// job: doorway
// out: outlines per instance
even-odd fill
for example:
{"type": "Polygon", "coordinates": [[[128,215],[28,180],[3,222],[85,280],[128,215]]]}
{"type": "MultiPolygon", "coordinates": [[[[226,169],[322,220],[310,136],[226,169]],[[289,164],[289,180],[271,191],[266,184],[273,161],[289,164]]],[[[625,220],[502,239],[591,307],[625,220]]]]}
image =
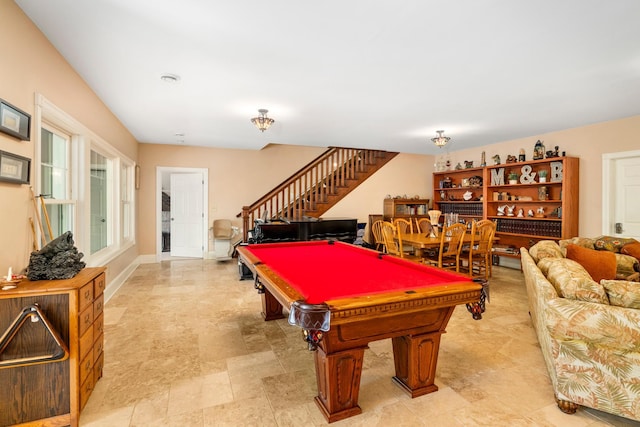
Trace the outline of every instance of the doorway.
{"type": "Polygon", "coordinates": [[[607,235],[625,237],[632,237],[640,240],[640,199],[638,195],[640,191],[640,150],[625,152],[603,154],[603,194],[602,198],[603,210],[603,221],[602,226],[603,234],[607,235]]]}
{"type": "Polygon", "coordinates": [[[175,257],[204,258],[208,243],[208,217],[207,213],[208,199],[208,170],[199,168],[189,168],[157,167],[156,198],[156,257],[158,261],[175,257]]]}

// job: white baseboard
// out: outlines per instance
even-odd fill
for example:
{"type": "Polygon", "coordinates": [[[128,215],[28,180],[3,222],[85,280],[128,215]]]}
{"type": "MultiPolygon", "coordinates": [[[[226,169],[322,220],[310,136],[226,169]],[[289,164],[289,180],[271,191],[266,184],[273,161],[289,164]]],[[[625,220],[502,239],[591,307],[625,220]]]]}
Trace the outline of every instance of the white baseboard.
{"type": "Polygon", "coordinates": [[[140,264],[157,263],[159,262],[157,256],[154,254],[148,254],[146,255],[139,255],[136,259],[135,264],[136,262],[136,265],[140,264]]]}
{"type": "Polygon", "coordinates": [[[108,283],[105,289],[104,294],[104,303],[108,302],[111,297],[115,295],[118,290],[124,283],[127,279],[135,270],[139,264],[135,262],[131,264],[124,270],[115,278],[108,283]]]}

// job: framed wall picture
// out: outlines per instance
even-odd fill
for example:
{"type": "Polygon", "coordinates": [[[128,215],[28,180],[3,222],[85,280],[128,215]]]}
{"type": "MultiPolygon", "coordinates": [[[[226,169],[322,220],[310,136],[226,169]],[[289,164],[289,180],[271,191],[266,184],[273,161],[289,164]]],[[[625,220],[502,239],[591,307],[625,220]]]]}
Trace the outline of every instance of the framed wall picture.
{"type": "Polygon", "coordinates": [[[2,132],[22,140],[29,141],[30,139],[30,122],[31,116],[23,111],[15,107],[4,100],[0,99],[0,132],[2,132]]]}
{"type": "Polygon", "coordinates": [[[0,151],[0,181],[3,181],[21,184],[30,184],[30,168],[31,160],[28,158],[16,155],[8,152],[0,151]]]}

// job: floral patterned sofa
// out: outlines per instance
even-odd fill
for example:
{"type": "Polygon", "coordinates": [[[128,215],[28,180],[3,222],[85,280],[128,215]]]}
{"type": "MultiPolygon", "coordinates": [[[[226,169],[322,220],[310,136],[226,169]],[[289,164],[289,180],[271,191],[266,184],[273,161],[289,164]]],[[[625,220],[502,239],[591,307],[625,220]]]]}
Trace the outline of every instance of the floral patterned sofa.
{"type": "Polygon", "coordinates": [[[594,239],[575,238],[557,243],[553,241],[541,241],[529,249],[521,248],[521,260],[528,296],[530,313],[548,370],[559,408],[565,413],[574,413],[578,406],[584,406],[640,421],[640,283],[608,277],[596,282],[583,265],[568,256],[572,250],[584,251],[598,259],[615,260],[615,277],[633,277],[638,269],[638,260],[630,255],[625,255],[608,248],[596,248],[594,239]]]}

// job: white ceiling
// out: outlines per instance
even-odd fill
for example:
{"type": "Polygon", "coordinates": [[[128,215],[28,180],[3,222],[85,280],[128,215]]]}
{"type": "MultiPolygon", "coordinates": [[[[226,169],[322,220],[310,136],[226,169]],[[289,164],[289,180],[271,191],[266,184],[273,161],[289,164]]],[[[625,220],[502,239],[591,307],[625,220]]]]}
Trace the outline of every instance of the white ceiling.
{"type": "Polygon", "coordinates": [[[439,150],[429,140],[441,128],[451,138],[450,151],[488,144],[640,114],[640,0],[327,0],[315,3],[297,0],[45,0],[14,0],[140,142],[174,144],[182,138],[185,145],[258,149],[269,143],[370,148],[435,155],[439,150]],[[248,120],[264,107],[276,123],[262,134],[248,120]],[[159,77],[168,72],[182,77],[177,84],[164,84],[159,77]]]}

